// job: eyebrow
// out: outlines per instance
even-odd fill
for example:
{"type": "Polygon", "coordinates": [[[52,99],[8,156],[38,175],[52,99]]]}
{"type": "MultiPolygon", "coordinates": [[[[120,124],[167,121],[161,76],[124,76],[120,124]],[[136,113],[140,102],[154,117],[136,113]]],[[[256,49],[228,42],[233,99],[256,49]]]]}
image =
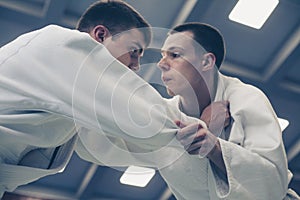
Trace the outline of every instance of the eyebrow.
{"type": "Polygon", "coordinates": [[[176,46],[172,46],[174,47],[170,47],[167,49],[161,49],[161,52],[170,51],[177,49],[184,50],[184,48],[176,46]]]}
{"type": "Polygon", "coordinates": [[[136,41],[132,42],[137,45],[139,49],[144,49],[140,43],[136,41]]]}

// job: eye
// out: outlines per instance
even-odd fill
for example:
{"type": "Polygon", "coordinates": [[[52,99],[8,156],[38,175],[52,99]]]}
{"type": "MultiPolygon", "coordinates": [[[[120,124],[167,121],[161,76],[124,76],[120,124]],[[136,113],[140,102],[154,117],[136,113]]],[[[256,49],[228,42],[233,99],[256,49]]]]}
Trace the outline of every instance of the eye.
{"type": "Polygon", "coordinates": [[[143,53],[143,49],[135,48],[137,47],[132,47],[132,49],[131,47],[129,52],[131,56],[133,56],[137,57],[142,55],[143,53]]]}
{"type": "Polygon", "coordinates": [[[171,58],[177,58],[181,57],[181,54],[178,52],[170,52],[168,53],[171,58]]]}
{"type": "Polygon", "coordinates": [[[136,54],[138,51],[138,49],[136,48],[131,48],[130,52],[134,54],[136,54]]]}

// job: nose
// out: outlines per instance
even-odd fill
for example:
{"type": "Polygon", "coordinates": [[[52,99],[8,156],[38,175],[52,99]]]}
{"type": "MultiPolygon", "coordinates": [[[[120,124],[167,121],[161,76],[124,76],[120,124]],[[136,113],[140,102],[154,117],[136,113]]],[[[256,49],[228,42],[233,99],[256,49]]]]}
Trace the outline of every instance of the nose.
{"type": "Polygon", "coordinates": [[[129,67],[132,71],[137,72],[140,70],[140,65],[138,64],[136,65],[130,65],[129,67]]]}
{"type": "Polygon", "coordinates": [[[170,69],[170,67],[166,61],[166,60],[163,56],[158,63],[157,64],[157,65],[160,69],[162,71],[166,71],[170,69]]]}
{"type": "Polygon", "coordinates": [[[131,63],[129,67],[130,69],[136,72],[140,70],[140,57],[136,57],[131,59],[131,63]]]}

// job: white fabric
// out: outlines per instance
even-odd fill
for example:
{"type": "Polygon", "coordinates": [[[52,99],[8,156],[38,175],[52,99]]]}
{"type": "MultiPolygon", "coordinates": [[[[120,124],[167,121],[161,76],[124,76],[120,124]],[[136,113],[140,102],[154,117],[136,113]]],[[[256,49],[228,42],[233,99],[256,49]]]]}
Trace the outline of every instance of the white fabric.
{"type": "MultiPolygon", "coordinates": [[[[260,91],[237,80],[220,75],[221,89],[217,92],[216,100],[226,99],[230,101],[231,113],[234,119],[229,141],[220,140],[229,180],[228,191],[221,186],[219,178],[215,175],[206,158],[201,158],[184,153],[174,138],[177,128],[172,120],[197,121],[179,112],[178,99],[164,100],[154,89],[112,57],[103,46],[97,43],[86,34],[52,25],[42,29],[22,36],[13,42],[1,48],[0,55],[0,192],[11,191],[20,185],[28,183],[48,174],[50,170],[35,169],[17,165],[24,155],[33,149],[40,148],[50,148],[63,144],[79,132],[79,139],[76,151],[84,159],[100,164],[115,166],[140,165],[160,168],[160,172],[178,199],[283,199],[286,193],[288,183],[286,158],[281,139],[281,132],[274,113],[268,101],[260,91]],[[38,171],[39,177],[35,176],[33,171],[27,172],[28,169],[38,171]]],[[[59,170],[50,172],[55,173],[59,170]]]]}
{"type": "MultiPolygon", "coordinates": [[[[275,114],[268,100],[262,92],[254,87],[243,83],[237,79],[229,77],[219,74],[219,83],[215,101],[224,100],[229,100],[230,104],[230,110],[233,120],[231,126],[221,136],[220,141],[227,172],[228,182],[220,178],[209,163],[208,159],[184,154],[170,165],[159,170],[161,174],[178,200],[189,199],[205,200],[210,199],[215,200],[220,199],[241,200],[239,199],[259,200],[288,199],[287,192],[287,188],[292,176],[287,167],[287,162],[283,145],[281,131],[275,114]]],[[[135,156],[126,163],[113,147],[104,153],[103,149],[93,149],[101,140],[100,138],[96,141],[94,136],[90,135],[90,140],[83,144],[76,146],[81,148],[80,156],[87,160],[101,164],[99,161],[110,160],[110,165],[117,166],[125,166],[129,164],[152,166],[153,168],[159,164],[151,162],[154,158],[135,160],[135,156]]],[[[179,111],[179,98],[175,97],[167,101],[169,105],[173,104],[179,111]]],[[[174,148],[161,150],[161,156],[167,159],[170,152],[176,151],[174,148]]],[[[122,143],[121,148],[126,148],[126,142],[119,140],[116,144],[122,143]]]]}
{"type": "Polygon", "coordinates": [[[42,29],[23,35],[0,49],[0,163],[0,197],[4,191],[13,191],[18,185],[26,184],[46,175],[56,173],[60,168],[50,170],[19,165],[24,156],[33,150],[41,148],[52,148],[65,143],[79,131],[80,139],[84,142],[88,140],[88,133],[97,133],[104,132],[111,136],[119,137],[135,144],[133,148],[154,151],[168,144],[180,149],[180,146],[174,137],[178,127],[172,120],[180,118],[181,113],[173,111],[173,107],[167,105],[166,101],[153,88],[134,73],[111,56],[109,52],[100,44],[95,41],[87,34],[53,25],[50,25],[42,29]]]}
{"type": "Polygon", "coordinates": [[[250,85],[244,84],[235,78],[227,77],[219,73],[219,84],[215,100],[229,100],[230,104],[230,110],[233,121],[228,141],[220,139],[220,142],[226,167],[229,185],[229,190],[226,195],[221,195],[217,189],[217,194],[219,198],[228,199],[241,199],[241,195],[246,199],[283,199],[286,194],[289,181],[288,177],[287,162],[286,156],[282,140],[282,133],[275,113],[270,103],[264,94],[258,89],[250,85]]]}
{"type": "MultiPolygon", "coordinates": [[[[228,77],[219,73],[218,77],[219,81],[215,101],[226,100],[230,101],[230,110],[233,121],[231,125],[221,137],[220,142],[227,173],[228,182],[219,177],[210,164],[208,167],[208,187],[210,199],[214,200],[220,199],[241,200],[239,199],[271,200],[276,199],[280,200],[286,198],[288,184],[291,179],[291,175],[287,168],[287,161],[282,139],[282,133],[275,114],[270,103],[264,94],[258,89],[250,85],[245,84],[235,78],[228,77]]],[[[194,198],[187,199],[207,199],[206,194],[199,189],[194,195],[194,198]]],[[[175,192],[185,197],[185,193],[193,192],[189,191],[185,188],[178,188],[175,192]]],[[[172,174],[180,174],[180,171],[174,172],[173,170],[172,174]]],[[[193,176],[199,176],[196,170],[193,176]]],[[[178,100],[174,99],[176,102],[178,105],[178,100]]]]}

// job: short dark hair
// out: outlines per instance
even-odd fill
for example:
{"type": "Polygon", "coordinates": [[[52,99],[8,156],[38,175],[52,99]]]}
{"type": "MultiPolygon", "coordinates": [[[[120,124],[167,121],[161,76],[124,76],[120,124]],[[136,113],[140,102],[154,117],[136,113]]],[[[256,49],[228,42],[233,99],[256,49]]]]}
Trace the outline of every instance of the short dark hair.
{"type": "Polygon", "coordinates": [[[105,26],[110,32],[113,35],[135,28],[141,28],[141,32],[144,34],[144,38],[147,45],[150,43],[152,35],[149,24],[143,17],[140,13],[136,11],[133,7],[126,3],[122,1],[116,0],[101,0],[92,4],[83,14],[79,20],[76,28],[80,31],[89,33],[94,27],[100,24],[105,26]]]}
{"type": "Polygon", "coordinates": [[[219,30],[212,26],[204,23],[196,22],[189,22],[174,27],[170,32],[169,34],[172,34],[178,32],[183,32],[187,31],[192,33],[193,35],[193,39],[205,49],[205,51],[210,52],[214,54],[216,58],[216,65],[219,69],[225,57],[225,43],[222,35],[219,30]]]}

